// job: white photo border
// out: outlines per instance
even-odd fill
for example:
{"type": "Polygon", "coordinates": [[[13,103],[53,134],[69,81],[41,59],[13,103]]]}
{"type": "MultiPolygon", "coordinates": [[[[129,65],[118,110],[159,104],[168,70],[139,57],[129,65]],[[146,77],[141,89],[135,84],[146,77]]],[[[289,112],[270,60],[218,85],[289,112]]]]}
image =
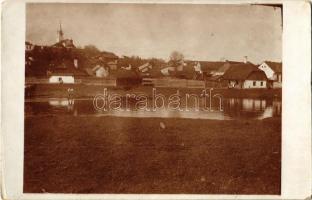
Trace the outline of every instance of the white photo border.
{"type": "Polygon", "coordinates": [[[311,195],[311,87],[311,13],[310,3],[304,0],[294,1],[255,0],[227,1],[210,0],[201,1],[197,0],[181,1],[157,1],[159,3],[185,3],[208,4],[233,4],[268,3],[283,4],[283,63],[282,138],[282,172],[281,195],[178,195],[114,194],[23,194],[23,167],[24,133],[24,75],[25,15],[25,6],[27,2],[40,2],[44,3],[51,2],[90,3],[155,3],[156,1],[139,0],[126,1],[96,0],[89,1],[73,0],[62,1],[58,0],[32,0],[27,1],[15,0],[2,1],[1,42],[1,131],[2,146],[1,150],[2,162],[2,198],[7,199],[305,199],[311,195]]]}

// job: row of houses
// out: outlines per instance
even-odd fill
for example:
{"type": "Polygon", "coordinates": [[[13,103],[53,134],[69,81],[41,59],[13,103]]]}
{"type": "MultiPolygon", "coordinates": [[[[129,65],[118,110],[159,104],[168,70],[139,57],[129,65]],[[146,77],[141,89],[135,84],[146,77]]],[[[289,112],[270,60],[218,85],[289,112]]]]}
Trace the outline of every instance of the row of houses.
{"type": "MultiPolygon", "coordinates": [[[[247,61],[242,62],[234,61],[218,61],[214,62],[208,61],[178,61],[175,66],[169,62],[161,65],[150,62],[146,62],[140,65],[135,66],[125,60],[125,58],[120,58],[114,54],[109,52],[100,52],[99,54],[90,58],[87,66],[81,67],[81,61],[76,57],[71,58],[71,60],[64,61],[53,67],[49,70],[47,72],[50,82],[55,83],[57,82],[74,83],[74,77],[83,77],[103,79],[117,79],[120,73],[124,75],[129,73],[129,77],[154,78],[163,78],[167,77],[184,79],[203,80],[213,87],[240,88],[280,88],[282,85],[282,63],[267,61],[257,65],[247,61]]],[[[30,51],[33,50],[30,43],[26,43],[26,51],[30,51]]],[[[26,59],[26,68],[32,60],[31,59],[26,59]]],[[[76,48],[71,45],[67,48],[76,48]]],[[[59,44],[55,47],[61,48],[59,44]]]]}
{"type": "Polygon", "coordinates": [[[211,69],[204,69],[205,80],[215,87],[241,88],[245,89],[252,88],[282,88],[282,63],[277,62],[265,61],[258,65],[248,62],[240,62],[226,61],[223,63],[217,62],[216,65],[218,67],[211,69]]]}
{"type": "Polygon", "coordinates": [[[64,39],[64,34],[60,24],[57,37],[57,42],[51,46],[40,46],[34,45],[29,42],[25,42],[26,54],[26,74],[33,69],[33,71],[45,71],[50,83],[75,83],[75,78],[80,77],[102,79],[117,79],[121,77],[124,79],[161,78],[171,78],[200,80],[205,81],[210,87],[231,88],[240,88],[244,89],[253,88],[278,88],[282,87],[282,63],[267,61],[257,65],[247,61],[247,56],[242,62],[236,61],[193,61],[181,59],[177,60],[171,60],[167,62],[156,62],[153,60],[132,59],[128,57],[119,57],[111,52],[93,50],[92,48],[88,50],[76,48],[72,39],[64,39]],[[38,58],[43,57],[41,60],[49,62],[39,62],[33,67],[38,58]]]}
{"type": "MultiPolygon", "coordinates": [[[[219,61],[215,62],[205,61],[187,61],[182,63],[176,67],[171,66],[163,67],[160,71],[163,76],[188,79],[203,80],[208,83],[208,85],[212,87],[227,88],[241,88],[245,89],[252,88],[282,88],[282,63],[266,61],[258,65],[252,63],[247,61],[242,62],[232,61],[219,61]]],[[[147,63],[138,68],[145,76],[149,76],[153,66],[147,63]]]]}

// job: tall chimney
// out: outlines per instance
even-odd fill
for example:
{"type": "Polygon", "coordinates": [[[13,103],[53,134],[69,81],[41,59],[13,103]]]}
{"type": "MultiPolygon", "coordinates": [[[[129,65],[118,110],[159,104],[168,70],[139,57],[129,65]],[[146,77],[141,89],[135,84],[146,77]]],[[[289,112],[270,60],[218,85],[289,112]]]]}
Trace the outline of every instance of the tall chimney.
{"type": "Polygon", "coordinates": [[[248,61],[248,57],[246,56],[244,56],[244,63],[246,64],[248,61]]]}

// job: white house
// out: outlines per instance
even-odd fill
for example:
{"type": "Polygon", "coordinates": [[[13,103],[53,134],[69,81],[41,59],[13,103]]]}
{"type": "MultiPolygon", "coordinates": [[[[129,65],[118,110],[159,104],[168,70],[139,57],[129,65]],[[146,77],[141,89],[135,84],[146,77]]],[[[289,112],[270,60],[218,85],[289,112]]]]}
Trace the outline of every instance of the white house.
{"type": "Polygon", "coordinates": [[[117,60],[107,62],[108,67],[109,65],[110,70],[117,70],[117,64],[118,60],[116,59],[117,60]]]}
{"type": "Polygon", "coordinates": [[[152,65],[148,62],[138,67],[138,70],[142,73],[147,73],[151,68],[152,70],[152,65]]]}
{"type": "Polygon", "coordinates": [[[266,61],[265,61],[261,64],[260,64],[258,68],[264,72],[270,83],[270,87],[277,88],[281,88],[282,86],[282,63],[266,61]]]}
{"type": "Polygon", "coordinates": [[[203,72],[201,68],[201,64],[198,62],[196,62],[194,66],[193,65],[195,72],[200,73],[202,74],[203,72]]]}
{"type": "Polygon", "coordinates": [[[78,79],[87,75],[85,72],[75,69],[77,68],[71,67],[73,68],[58,68],[53,70],[52,72],[50,71],[47,73],[49,77],[49,83],[66,84],[74,84],[75,82],[75,78],[79,78],[78,79]]]}
{"type": "Polygon", "coordinates": [[[110,74],[109,73],[108,69],[104,68],[103,66],[97,65],[91,70],[95,73],[96,78],[97,77],[102,77],[100,78],[106,77],[110,74]]]}
{"type": "Polygon", "coordinates": [[[73,84],[75,82],[73,74],[52,74],[49,79],[49,83],[65,84],[73,84]]]}
{"type": "Polygon", "coordinates": [[[171,67],[166,67],[160,70],[161,72],[164,76],[168,76],[175,71],[175,68],[170,66],[171,67]]]}
{"type": "Polygon", "coordinates": [[[248,63],[243,63],[241,64],[237,64],[233,65],[227,70],[223,76],[223,80],[228,81],[228,87],[231,88],[249,89],[260,88],[266,88],[268,87],[267,82],[267,78],[264,72],[258,69],[255,65],[248,63]]]}

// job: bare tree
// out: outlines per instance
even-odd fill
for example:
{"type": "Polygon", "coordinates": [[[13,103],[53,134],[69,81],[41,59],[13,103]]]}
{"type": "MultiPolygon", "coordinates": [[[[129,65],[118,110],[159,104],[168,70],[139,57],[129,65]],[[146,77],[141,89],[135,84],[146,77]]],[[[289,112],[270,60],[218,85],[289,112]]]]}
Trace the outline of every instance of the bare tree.
{"type": "Polygon", "coordinates": [[[173,51],[170,55],[170,61],[176,62],[180,62],[183,61],[184,57],[185,56],[181,53],[177,51],[173,51]]]}
{"type": "Polygon", "coordinates": [[[184,55],[181,53],[177,51],[173,51],[170,55],[169,65],[175,68],[175,71],[183,71],[184,59],[184,55]]]}

